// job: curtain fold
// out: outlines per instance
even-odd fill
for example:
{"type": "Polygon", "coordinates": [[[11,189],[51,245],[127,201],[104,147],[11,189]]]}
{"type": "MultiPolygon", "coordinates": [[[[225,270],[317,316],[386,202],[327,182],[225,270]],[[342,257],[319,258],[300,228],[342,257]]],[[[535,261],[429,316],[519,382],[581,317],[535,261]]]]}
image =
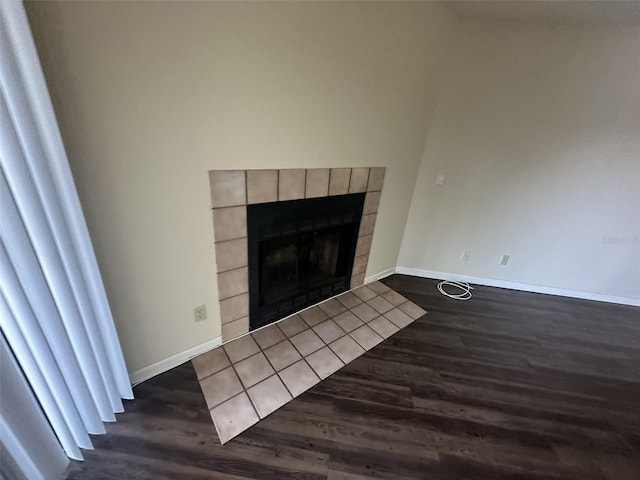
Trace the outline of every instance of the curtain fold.
{"type": "Polygon", "coordinates": [[[0,286],[2,294],[0,326],[67,454],[73,458],[82,458],[79,448],[92,448],[88,434],[104,433],[103,421],[115,421],[115,413],[123,411],[122,399],[133,397],[119,342],[66,155],[22,3],[15,1],[1,1],[0,6],[0,213],[2,220],[0,231],[0,286]]]}
{"type": "MultiPolygon", "coordinates": [[[[3,403],[11,406],[11,412],[6,412],[4,408],[0,412],[0,479],[22,480],[59,479],[63,473],[69,462],[53,432],[49,429],[38,428],[47,422],[35,397],[2,333],[0,331],[0,377],[2,384],[1,396],[3,403]]],[[[0,315],[4,312],[0,300],[0,315]]]]}

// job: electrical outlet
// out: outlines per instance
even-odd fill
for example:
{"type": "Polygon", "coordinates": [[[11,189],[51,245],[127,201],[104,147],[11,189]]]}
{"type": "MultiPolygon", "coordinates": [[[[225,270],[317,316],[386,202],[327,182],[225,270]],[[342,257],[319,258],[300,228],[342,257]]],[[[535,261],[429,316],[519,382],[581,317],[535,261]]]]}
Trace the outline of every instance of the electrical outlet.
{"type": "Polygon", "coordinates": [[[436,179],[435,184],[439,186],[443,186],[445,181],[445,175],[441,173],[437,175],[436,179]]]}
{"type": "Polygon", "coordinates": [[[509,261],[510,255],[503,254],[499,262],[500,265],[507,265],[508,261],[509,261]]]}
{"type": "Polygon", "coordinates": [[[206,304],[205,306],[204,304],[194,308],[193,312],[194,314],[194,318],[196,322],[199,322],[207,319],[207,315],[206,304]]]}
{"type": "Polygon", "coordinates": [[[468,262],[469,258],[470,258],[471,252],[469,251],[463,251],[462,256],[461,254],[460,260],[463,262],[468,262]]]}

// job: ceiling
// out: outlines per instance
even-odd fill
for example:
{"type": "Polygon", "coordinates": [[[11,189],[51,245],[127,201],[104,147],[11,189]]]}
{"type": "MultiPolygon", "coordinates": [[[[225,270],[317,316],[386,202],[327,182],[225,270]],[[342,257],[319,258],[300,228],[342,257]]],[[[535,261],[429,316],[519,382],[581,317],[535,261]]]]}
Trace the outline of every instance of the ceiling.
{"type": "Polygon", "coordinates": [[[550,24],[560,24],[606,26],[640,26],[640,0],[601,0],[595,1],[573,0],[549,0],[545,1],[513,0],[498,1],[494,0],[471,1],[467,0],[451,0],[442,2],[459,17],[489,20],[511,20],[550,24]]]}

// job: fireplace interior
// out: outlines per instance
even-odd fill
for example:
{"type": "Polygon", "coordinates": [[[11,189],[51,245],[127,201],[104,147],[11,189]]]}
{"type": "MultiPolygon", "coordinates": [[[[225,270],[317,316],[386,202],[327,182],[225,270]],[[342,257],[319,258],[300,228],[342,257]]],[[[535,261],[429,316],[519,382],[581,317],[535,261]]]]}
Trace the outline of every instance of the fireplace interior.
{"type": "Polygon", "coordinates": [[[248,205],[247,211],[249,270],[249,294],[250,330],[254,330],[339,293],[349,290],[352,270],[365,196],[364,192],[346,195],[248,205]]]}

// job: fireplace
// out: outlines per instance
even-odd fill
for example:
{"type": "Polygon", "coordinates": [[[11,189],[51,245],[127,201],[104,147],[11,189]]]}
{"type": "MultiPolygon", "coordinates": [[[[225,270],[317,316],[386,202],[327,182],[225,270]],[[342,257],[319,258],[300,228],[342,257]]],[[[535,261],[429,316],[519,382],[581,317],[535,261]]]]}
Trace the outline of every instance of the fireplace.
{"type": "Polygon", "coordinates": [[[279,170],[209,170],[219,305],[223,343],[286,315],[284,311],[292,306],[292,313],[334,294],[363,284],[371,247],[385,173],[384,167],[358,167],[352,168],[287,169],[279,170]],[[256,211],[259,227],[265,235],[257,244],[258,251],[251,247],[249,218],[256,211]],[[275,205],[301,205],[278,218],[270,217],[271,226],[259,224],[270,218],[263,210],[275,205]],[[253,293],[261,275],[268,287],[257,298],[257,305],[273,305],[258,313],[258,318],[254,319],[256,301],[250,301],[250,289],[253,293]],[[304,295],[293,289],[292,284],[294,277],[306,286],[304,295]],[[298,217],[301,212],[312,213],[306,223],[298,217]],[[361,206],[349,211],[358,197],[361,206]],[[294,218],[299,225],[294,228],[290,223],[294,218]],[[327,201],[329,207],[315,207],[327,201]],[[260,247],[263,253],[260,261],[260,247]]]}
{"type": "Polygon", "coordinates": [[[250,330],[256,329],[285,317],[306,307],[349,289],[365,195],[363,192],[349,195],[248,205],[247,211],[249,284],[249,320],[250,330]]]}

